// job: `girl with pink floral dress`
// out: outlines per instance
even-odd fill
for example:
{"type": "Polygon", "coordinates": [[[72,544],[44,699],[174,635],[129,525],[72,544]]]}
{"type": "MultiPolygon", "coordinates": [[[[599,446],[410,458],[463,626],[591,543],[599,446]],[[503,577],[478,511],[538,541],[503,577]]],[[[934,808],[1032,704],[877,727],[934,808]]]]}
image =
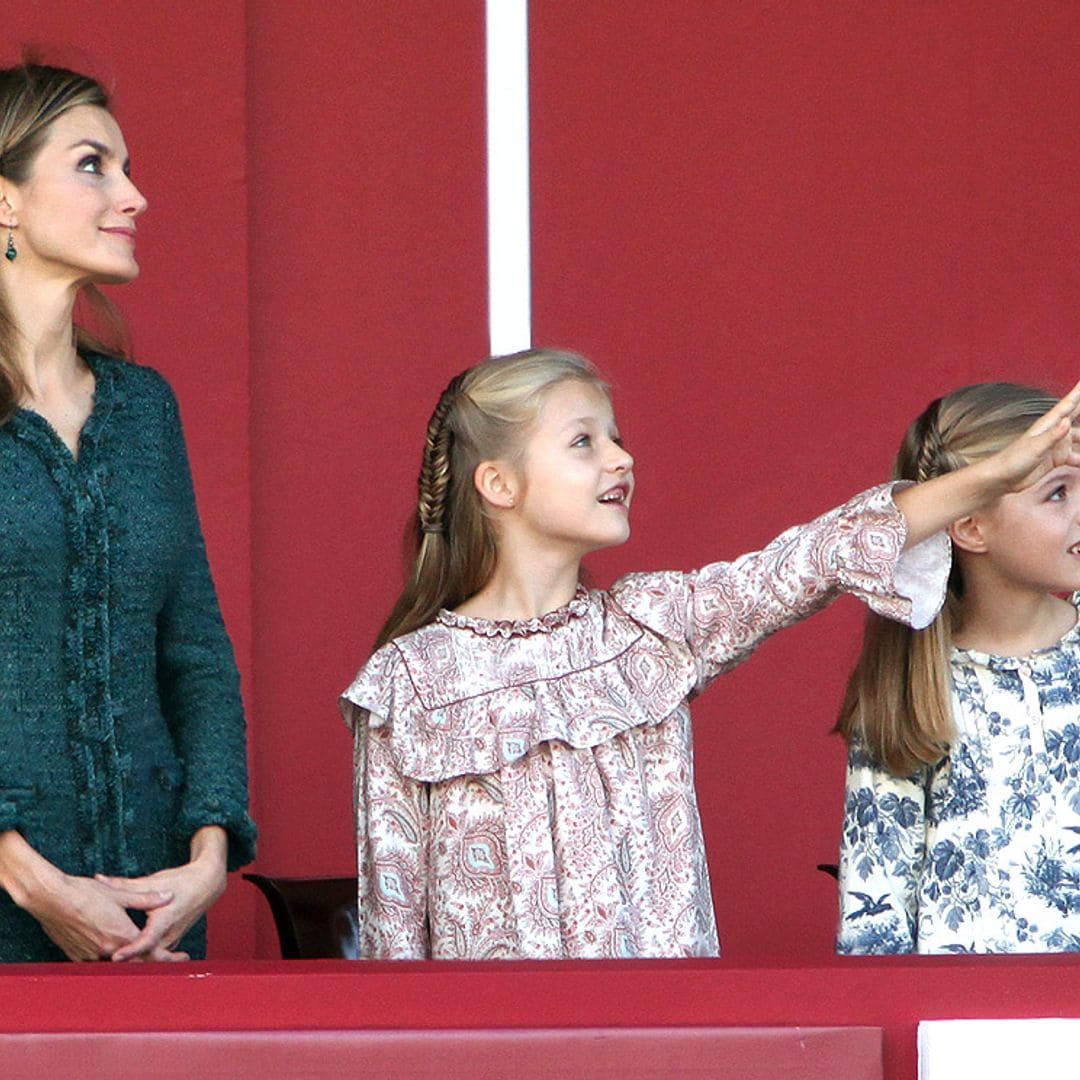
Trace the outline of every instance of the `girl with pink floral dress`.
{"type": "Polygon", "coordinates": [[[451,381],[428,425],[417,507],[417,555],[411,576],[369,659],[341,700],[354,734],[359,885],[359,955],[366,958],[449,959],[715,956],[719,946],[694,785],[689,702],[717,676],[744,660],[763,639],[849,591],[888,617],[926,626],[941,604],[949,562],[944,526],[1073,455],[1069,420],[1080,398],[1075,391],[1024,436],[987,461],[923,484],[874,488],[810,523],[787,531],[761,551],[695,571],[630,574],[605,592],[579,585],[582,556],[628,539],[634,463],[619,437],[606,386],[588,363],[572,353],[534,350],[484,361],[451,381]]]}

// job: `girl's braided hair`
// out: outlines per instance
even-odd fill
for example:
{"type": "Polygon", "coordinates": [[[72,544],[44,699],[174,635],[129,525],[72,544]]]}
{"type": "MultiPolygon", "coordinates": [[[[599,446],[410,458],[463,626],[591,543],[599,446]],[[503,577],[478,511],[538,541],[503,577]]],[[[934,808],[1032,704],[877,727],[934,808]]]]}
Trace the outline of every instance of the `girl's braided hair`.
{"type": "Polygon", "coordinates": [[[497,538],[474,484],[475,469],[482,461],[520,458],[530,426],[538,414],[548,390],[565,380],[581,380],[608,391],[605,383],[587,360],[572,352],[550,349],[533,349],[484,360],[454,378],[441,395],[428,423],[418,486],[416,509],[409,535],[415,555],[409,579],[376,640],[376,648],[433,620],[441,608],[454,608],[484,587],[493,575],[497,558],[497,538]]]}
{"type": "MultiPolygon", "coordinates": [[[[928,628],[917,630],[868,612],[861,653],[850,677],[836,728],[849,742],[859,745],[879,764],[897,775],[909,775],[922,766],[939,762],[947,752],[952,733],[950,658],[953,630],[961,610],[965,583],[958,562],[954,557],[945,604],[928,628]]],[[[893,479],[922,482],[972,464],[1004,448],[1056,404],[1056,398],[1045,390],[1009,383],[993,382],[968,385],[932,402],[911,425],[904,438],[894,466],[893,479]]]]}

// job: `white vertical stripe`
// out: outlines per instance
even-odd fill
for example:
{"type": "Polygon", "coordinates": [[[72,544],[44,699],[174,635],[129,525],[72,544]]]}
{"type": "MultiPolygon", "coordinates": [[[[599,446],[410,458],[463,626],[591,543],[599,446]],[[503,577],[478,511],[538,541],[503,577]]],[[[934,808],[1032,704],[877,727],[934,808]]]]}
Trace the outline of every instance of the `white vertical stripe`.
{"type": "Polygon", "coordinates": [[[486,67],[488,179],[488,279],[490,347],[493,354],[513,352],[531,345],[531,255],[530,248],[528,15],[527,0],[486,0],[486,67]]]}

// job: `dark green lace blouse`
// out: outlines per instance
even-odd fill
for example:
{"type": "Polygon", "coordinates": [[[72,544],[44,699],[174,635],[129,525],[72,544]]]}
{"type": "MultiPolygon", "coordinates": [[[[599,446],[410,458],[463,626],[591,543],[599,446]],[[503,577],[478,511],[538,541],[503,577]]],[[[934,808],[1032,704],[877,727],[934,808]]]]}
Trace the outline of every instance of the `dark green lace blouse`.
{"type": "MultiPolygon", "coordinates": [[[[0,430],[0,830],[17,829],[42,855],[69,873],[139,875],[188,861],[190,835],[202,825],[219,824],[228,829],[230,870],[253,859],[255,828],[248,815],[244,721],[234,660],[210,577],[175,399],[164,379],[150,369],[103,356],[87,356],[96,378],[95,406],[83,430],[76,460],[43,417],[22,408],[0,430]]],[[[0,961],[50,960],[64,957],[35,922],[0,889],[0,961]]],[[[201,922],[186,937],[182,946],[197,956],[205,952],[205,925],[201,922]]]]}

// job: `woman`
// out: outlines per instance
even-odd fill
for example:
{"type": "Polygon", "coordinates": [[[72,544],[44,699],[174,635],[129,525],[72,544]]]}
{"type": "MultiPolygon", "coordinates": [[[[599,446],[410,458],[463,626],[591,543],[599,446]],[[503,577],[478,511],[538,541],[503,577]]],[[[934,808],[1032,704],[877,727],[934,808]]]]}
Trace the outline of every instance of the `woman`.
{"type": "Polygon", "coordinates": [[[254,857],[254,827],[247,814],[244,724],[235,665],[209,574],[174,397],[159,375],[108,353],[72,322],[76,297],[104,305],[95,284],[135,279],[135,225],[148,204],[129,177],[127,149],[100,84],[64,69],[26,65],[0,71],[0,416],[0,960],[177,960],[205,953],[205,912],[224,889],[225,873],[254,857]]]}

